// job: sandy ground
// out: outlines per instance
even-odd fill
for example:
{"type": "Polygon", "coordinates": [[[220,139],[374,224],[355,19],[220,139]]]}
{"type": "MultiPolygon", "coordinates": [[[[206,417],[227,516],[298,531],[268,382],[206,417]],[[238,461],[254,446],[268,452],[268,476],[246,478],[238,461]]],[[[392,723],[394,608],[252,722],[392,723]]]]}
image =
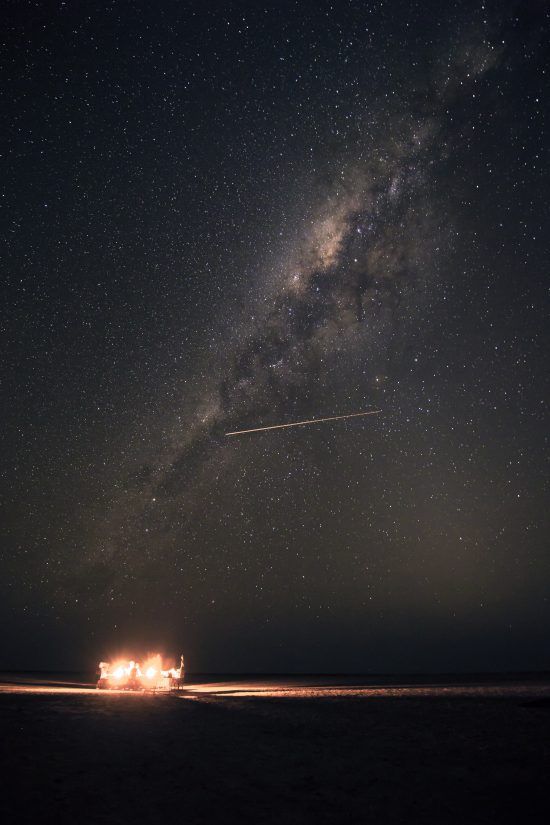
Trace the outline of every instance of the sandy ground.
{"type": "Polygon", "coordinates": [[[83,688],[66,680],[13,679],[0,685],[1,813],[5,822],[151,823],[175,820],[182,823],[433,823],[521,823],[545,821],[550,760],[550,683],[541,681],[525,683],[364,685],[355,679],[290,679],[216,682],[190,685],[179,695],[112,693],[83,688]]]}

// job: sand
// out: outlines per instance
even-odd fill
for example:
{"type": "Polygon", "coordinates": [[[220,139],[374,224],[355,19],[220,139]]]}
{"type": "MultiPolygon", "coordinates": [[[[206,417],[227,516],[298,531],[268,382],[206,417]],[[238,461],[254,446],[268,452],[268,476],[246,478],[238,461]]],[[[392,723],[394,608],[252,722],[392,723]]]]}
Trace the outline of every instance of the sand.
{"type": "Polygon", "coordinates": [[[63,680],[0,686],[0,757],[2,761],[0,810],[4,821],[16,823],[47,821],[87,823],[289,823],[490,823],[543,821],[550,773],[550,683],[542,681],[528,683],[365,685],[356,679],[324,680],[320,678],[195,684],[179,695],[127,694],[81,689],[63,680]]]}

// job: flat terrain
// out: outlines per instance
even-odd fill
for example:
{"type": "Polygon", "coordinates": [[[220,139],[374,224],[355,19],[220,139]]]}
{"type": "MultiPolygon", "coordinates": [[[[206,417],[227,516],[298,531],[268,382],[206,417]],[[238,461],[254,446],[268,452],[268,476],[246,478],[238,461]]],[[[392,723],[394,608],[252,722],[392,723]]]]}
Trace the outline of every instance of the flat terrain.
{"type": "Polygon", "coordinates": [[[0,687],[1,814],[13,823],[49,821],[87,823],[279,823],[471,823],[536,822],[547,808],[547,783],[550,772],[550,682],[542,680],[444,682],[368,684],[353,678],[303,678],[193,683],[177,695],[110,693],[79,686],[69,679],[6,677],[0,687]]]}

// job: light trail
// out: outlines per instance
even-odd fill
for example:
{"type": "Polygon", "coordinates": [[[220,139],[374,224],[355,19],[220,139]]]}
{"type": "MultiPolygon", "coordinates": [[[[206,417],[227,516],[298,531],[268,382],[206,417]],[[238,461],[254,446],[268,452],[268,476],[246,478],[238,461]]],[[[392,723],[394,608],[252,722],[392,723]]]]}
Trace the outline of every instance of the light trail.
{"type": "Polygon", "coordinates": [[[249,433],[261,432],[271,430],[295,427],[325,422],[366,416],[378,414],[383,410],[371,410],[355,413],[321,418],[317,418],[284,424],[273,425],[229,432],[225,433],[226,436],[236,436],[249,433]]]}

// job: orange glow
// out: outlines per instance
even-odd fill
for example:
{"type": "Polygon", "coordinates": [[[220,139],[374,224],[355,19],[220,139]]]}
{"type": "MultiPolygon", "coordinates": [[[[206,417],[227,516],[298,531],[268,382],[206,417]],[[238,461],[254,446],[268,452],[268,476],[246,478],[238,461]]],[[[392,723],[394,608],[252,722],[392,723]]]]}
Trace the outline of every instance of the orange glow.
{"type": "Polygon", "coordinates": [[[100,674],[97,687],[103,689],[143,690],[165,691],[180,688],[184,675],[184,667],[183,656],[181,656],[179,668],[166,665],[159,654],[149,655],[142,663],[136,660],[117,660],[113,662],[100,662],[99,666],[100,674]]]}

